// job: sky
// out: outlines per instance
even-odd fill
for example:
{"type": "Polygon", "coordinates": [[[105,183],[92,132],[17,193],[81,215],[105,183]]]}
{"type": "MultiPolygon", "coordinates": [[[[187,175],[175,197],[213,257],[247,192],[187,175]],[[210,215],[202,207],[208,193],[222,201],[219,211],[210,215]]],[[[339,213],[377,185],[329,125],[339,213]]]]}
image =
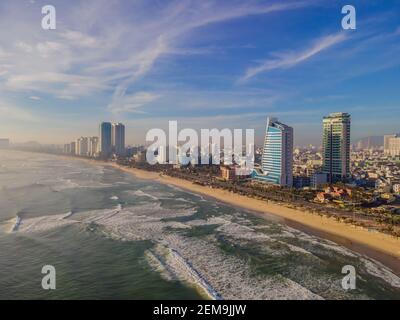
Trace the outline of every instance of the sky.
{"type": "Polygon", "coordinates": [[[256,129],[256,143],[263,139],[267,116],[273,116],[295,128],[295,145],[321,144],[322,117],[332,112],[349,112],[352,117],[352,139],[400,132],[400,2],[395,0],[354,0],[340,1],[330,0],[266,1],[246,0],[80,0],[69,1],[9,0],[0,2],[0,138],[10,138],[13,142],[34,141],[60,144],[69,142],[80,136],[97,135],[100,121],[116,121],[126,123],[127,143],[134,145],[144,143],[147,130],[154,128],[167,128],[169,120],[177,120],[180,128],[256,129]],[[350,4],[356,8],[357,30],[343,30],[342,25],[342,6],[350,4]],[[42,7],[49,4],[56,7],[56,30],[42,30],[42,7]]]}

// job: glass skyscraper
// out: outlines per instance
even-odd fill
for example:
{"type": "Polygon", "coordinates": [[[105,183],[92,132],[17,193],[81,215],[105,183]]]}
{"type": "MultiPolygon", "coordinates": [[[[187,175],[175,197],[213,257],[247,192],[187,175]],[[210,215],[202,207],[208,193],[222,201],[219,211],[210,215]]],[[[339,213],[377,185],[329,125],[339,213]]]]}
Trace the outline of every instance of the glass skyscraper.
{"type": "Polygon", "coordinates": [[[100,157],[103,158],[108,158],[111,156],[112,150],[112,127],[111,123],[107,122],[104,122],[100,124],[100,144],[99,142],[100,150],[100,157]]]}
{"type": "Polygon", "coordinates": [[[333,113],[328,116],[323,118],[323,172],[328,175],[328,182],[333,183],[339,181],[344,181],[350,174],[350,136],[351,118],[348,113],[333,113]]]}
{"type": "Polygon", "coordinates": [[[125,126],[121,123],[113,123],[112,126],[112,145],[114,153],[119,156],[123,156],[125,153],[125,126]]]}
{"type": "Polygon", "coordinates": [[[276,185],[292,187],[293,183],[293,140],[294,136],[293,132],[293,128],[286,125],[273,118],[268,118],[267,123],[265,139],[263,149],[261,168],[253,171],[252,177],[256,180],[269,183],[276,185]]]}

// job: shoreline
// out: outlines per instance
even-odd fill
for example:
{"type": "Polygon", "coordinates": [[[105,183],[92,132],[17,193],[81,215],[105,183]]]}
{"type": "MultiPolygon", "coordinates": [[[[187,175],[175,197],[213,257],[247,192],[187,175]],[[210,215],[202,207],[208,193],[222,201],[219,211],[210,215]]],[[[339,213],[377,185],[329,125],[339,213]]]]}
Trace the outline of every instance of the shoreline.
{"type": "Polygon", "coordinates": [[[394,273],[400,276],[400,239],[386,234],[375,231],[370,231],[365,228],[343,223],[327,217],[318,215],[310,212],[288,207],[269,201],[260,200],[229,192],[225,190],[211,188],[194,184],[190,181],[163,175],[158,172],[153,172],[135,168],[125,167],[112,162],[101,161],[81,158],[74,158],[63,156],[67,159],[74,159],[84,161],[91,164],[99,164],[112,167],[133,175],[140,179],[155,181],[162,184],[171,185],[196,194],[204,196],[214,201],[218,201],[227,205],[243,209],[263,219],[274,219],[300,231],[332,241],[351,250],[367,256],[380,262],[391,269],[394,273]]]}
{"type": "Polygon", "coordinates": [[[215,201],[216,200],[228,205],[240,208],[248,211],[262,218],[267,219],[276,218],[289,226],[299,230],[334,242],[347,248],[379,261],[389,268],[398,275],[400,275],[400,239],[378,232],[372,232],[364,228],[354,226],[325,217],[308,212],[290,208],[274,203],[256,199],[229,192],[224,190],[209,188],[204,186],[196,185],[189,181],[168,176],[161,175],[157,172],[149,172],[141,169],[124,167],[117,164],[104,162],[106,164],[123,171],[132,174],[140,179],[156,181],[160,183],[172,185],[187,191],[202,195],[215,201]]]}

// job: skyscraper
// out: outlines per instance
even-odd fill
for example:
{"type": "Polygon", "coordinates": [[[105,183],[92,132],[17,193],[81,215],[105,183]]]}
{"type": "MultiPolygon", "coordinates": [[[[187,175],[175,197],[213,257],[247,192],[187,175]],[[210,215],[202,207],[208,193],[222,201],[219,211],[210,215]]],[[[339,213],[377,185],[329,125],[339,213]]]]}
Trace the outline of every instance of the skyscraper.
{"type": "Polygon", "coordinates": [[[292,187],[293,183],[293,141],[294,137],[293,128],[286,125],[273,118],[268,118],[267,122],[265,139],[263,149],[261,169],[255,169],[252,175],[253,179],[260,181],[282,186],[292,187]]]}
{"type": "Polygon", "coordinates": [[[73,155],[77,155],[76,144],[76,142],[71,142],[70,145],[71,145],[70,150],[71,148],[71,154],[73,155]]]}
{"type": "Polygon", "coordinates": [[[98,155],[99,143],[99,138],[95,136],[89,138],[89,150],[88,152],[90,157],[96,157],[98,155]]]}
{"type": "Polygon", "coordinates": [[[350,136],[351,118],[348,113],[333,113],[328,116],[323,118],[323,172],[328,174],[328,181],[332,183],[345,180],[350,174],[350,136]]]}
{"type": "Polygon", "coordinates": [[[121,123],[113,123],[112,126],[112,143],[113,151],[114,151],[116,155],[121,156],[125,154],[125,126],[121,123]]]}
{"type": "Polygon", "coordinates": [[[104,122],[100,124],[100,140],[99,147],[100,157],[104,159],[110,157],[112,152],[112,127],[111,123],[107,122],[104,122]]]}
{"type": "Polygon", "coordinates": [[[77,151],[76,154],[80,156],[88,156],[89,150],[89,138],[87,137],[82,137],[76,140],[76,147],[77,151]]]}

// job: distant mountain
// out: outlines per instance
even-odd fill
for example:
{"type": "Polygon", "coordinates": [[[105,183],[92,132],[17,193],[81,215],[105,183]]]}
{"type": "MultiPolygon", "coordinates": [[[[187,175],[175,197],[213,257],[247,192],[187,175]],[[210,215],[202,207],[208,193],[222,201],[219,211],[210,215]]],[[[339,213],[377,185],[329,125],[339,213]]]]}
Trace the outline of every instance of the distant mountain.
{"type": "Polygon", "coordinates": [[[384,141],[384,137],[382,136],[369,136],[371,137],[366,137],[353,142],[353,147],[358,150],[367,149],[378,149],[383,147],[384,141]]]}

